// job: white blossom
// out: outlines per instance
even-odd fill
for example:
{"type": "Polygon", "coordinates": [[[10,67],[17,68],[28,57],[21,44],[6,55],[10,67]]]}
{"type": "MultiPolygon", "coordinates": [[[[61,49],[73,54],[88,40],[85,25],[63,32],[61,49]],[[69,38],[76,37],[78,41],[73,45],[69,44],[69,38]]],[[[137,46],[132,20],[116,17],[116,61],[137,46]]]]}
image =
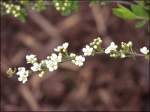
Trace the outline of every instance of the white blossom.
{"type": "Polygon", "coordinates": [[[93,50],[93,48],[92,48],[88,45],[86,45],[86,47],[82,49],[82,50],[84,54],[84,56],[90,56],[92,54],[93,50]]]}
{"type": "Polygon", "coordinates": [[[57,46],[57,48],[54,48],[55,53],[56,52],[60,52],[61,50],[65,51],[68,47],[69,45],[70,44],[66,42],[64,43],[60,46],[57,46]]]}
{"type": "Polygon", "coordinates": [[[67,49],[69,45],[69,43],[65,42],[66,43],[62,43],[64,44],[62,45],[64,49],[67,49]]]}
{"type": "Polygon", "coordinates": [[[43,59],[45,60],[41,60],[40,65],[42,66],[40,67],[45,66],[46,66],[46,63],[47,59],[43,59]]]}
{"type": "Polygon", "coordinates": [[[59,5],[58,1],[57,3],[56,1],[55,6],[58,7],[59,5]]]}
{"type": "Polygon", "coordinates": [[[59,61],[60,63],[62,59],[62,55],[59,53],[59,55],[58,55],[54,53],[52,53],[52,55],[50,57],[51,60],[58,63],[59,61]]]}
{"type": "Polygon", "coordinates": [[[43,76],[45,72],[43,71],[42,71],[38,74],[40,78],[41,77],[43,76]]]}
{"type": "Polygon", "coordinates": [[[20,77],[18,77],[18,81],[22,81],[20,82],[25,83],[27,80],[28,75],[29,77],[29,71],[24,68],[26,67],[20,67],[19,66],[18,71],[16,74],[20,77]]]}
{"type": "Polygon", "coordinates": [[[118,48],[117,44],[116,46],[114,42],[110,42],[112,43],[105,49],[105,53],[108,54],[112,51],[116,51],[117,47],[118,48]]]}
{"type": "Polygon", "coordinates": [[[70,57],[75,57],[77,55],[74,53],[70,53],[70,57]]]}
{"type": "Polygon", "coordinates": [[[129,43],[121,42],[121,46],[122,48],[131,47],[132,46],[132,42],[131,41],[127,42],[129,43]]]}
{"type": "Polygon", "coordinates": [[[147,54],[149,53],[149,49],[148,48],[144,46],[145,47],[140,48],[140,52],[146,55],[147,54]]]}
{"type": "Polygon", "coordinates": [[[132,46],[132,42],[130,40],[127,44],[128,48],[130,46],[132,46]]]}
{"type": "Polygon", "coordinates": [[[24,75],[26,71],[25,67],[20,67],[18,68],[18,72],[15,74],[18,75],[21,76],[19,75],[24,75]]]}
{"type": "Polygon", "coordinates": [[[93,48],[96,49],[97,49],[97,45],[94,45],[93,48]]]}
{"type": "Polygon", "coordinates": [[[76,56],[74,60],[71,61],[76,65],[81,66],[82,66],[85,60],[85,57],[84,57],[80,55],[78,56],[76,56]]]}
{"type": "Polygon", "coordinates": [[[36,62],[37,60],[37,59],[36,55],[30,54],[32,55],[26,55],[26,59],[27,63],[31,63],[32,64],[36,62]]]}
{"type": "Polygon", "coordinates": [[[127,56],[123,53],[121,53],[121,58],[125,58],[127,56]]]}
{"type": "Polygon", "coordinates": [[[32,71],[37,72],[35,71],[40,71],[41,69],[41,64],[37,63],[33,63],[33,66],[31,68],[32,71]]]}
{"type": "Polygon", "coordinates": [[[27,80],[28,74],[26,74],[18,77],[18,81],[22,81],[20,82],[25,83],[28,79],[27,80]]]}
{"type": "Polygon", "coordinates": [[[97,44],[102,42],[101,38],[99,37],[96,38],[97,44]]]}
{"type": "Polygon", "coordinates": [[[48,71],[53,71],[57,69],[58,67],[58,63],[51,60],[47,60],[46,63],[46,67],[50,70],[48,71]]]}

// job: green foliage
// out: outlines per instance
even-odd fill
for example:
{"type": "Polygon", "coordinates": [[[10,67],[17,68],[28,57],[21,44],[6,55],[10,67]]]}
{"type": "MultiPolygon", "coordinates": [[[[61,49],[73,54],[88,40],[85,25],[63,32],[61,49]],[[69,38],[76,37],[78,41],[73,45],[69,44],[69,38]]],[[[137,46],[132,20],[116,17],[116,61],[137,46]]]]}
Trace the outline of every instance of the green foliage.
{"type": "Polygon", "coordinates": [[[137,24],[135,25],[138,29],[139,28],[144,26],[147,21],[148,23],[149,17],[149,16],[148,12],[145,8],[144,4],[140,2],[137,4],[133,4],[131,5],[131,9],[129,9],[122,5],[118,5],[118,6],[117,8],[113,8],[113,14],[123,19],[128,20],[138,20],[137,24]]]}
{"type": "Polygon", "coordinates": [[[42,0],[38,0],[33,4],[32,9],[38,11],[38,12],[42,11],[46,9],[45,2],[42,0]]]}
{"type": "Polygon", "coordinates": [[[129,20],[135,19],[136,17],[136,15],[131,11],[127,8],[121,5],[117,6],[119,7],[113,9],[113,13],[117,16],[124,19],[129,20]]]}
{"type": "MultiPolygon", "coordinates": [[[[131,8],[133,12],[133,13],[138,17],[136,18],[140,17],[148,18],[148,13],[144,8],[144,6],[136,4],[132,4],[134,5],[131,5],[131,8]]],[[[139,19],[140,19],[141,18],[139,18],[139,19]]]]}
{"type": "Polygon", "coordinates": [[[26,14],[27,15],[25,10],[23,10],[25,9],[20,6],[21,5],[9,3],[3,2],[2,4],[1,2],[1,6],[7,15],[8,14],[9,14],[21,20],[21,21],[25,21],[26,18],[26,14]]]}
{"type": "Polygon", "coordinates": [[[61,0],[53,0],[53,2],[52,0],[53,4],[57,11],[58,11],[63,15],[65,16],[70,14],[75,11],[77,11],[79,7],[78,2],[77,0],[63,0],[65,1],[61,0]]]}
{"type": "MultiPolygon", "coordinates": [[[[79,0],[53,0],[49,1],[43,0],[37,0],[33,1],[27,0],[19,0],[17,1],[5,1],[7,2],[2,1],[1,0],[0,5],[2,8],[1,13],[8,14],[9,14],[22,21],[25,21],[27,16],[27,7],[31,8],[31,9],[36,11],[38,12],[42,11],[46,9],[46,2],[48,3],[52,3],[52,4],[56,10],[60,12],[61,15],[66,16],[72,13],[73,12],[77,11],[79,8],[79,0]]],[[[131,7],[129,8],[128,8],[124,6],[119,4],[118,7],[117,8],[113,8],[113,14],[125,20],[135,20],[137,21],[135,27],[139,28],[144,26],[149,20],[149,16],[148,11],[150,11],[150,6],[149,8],[150,0],[145,0],[147,1],[136,1],[136,3],[131,3],[131,7]]],[[[97,4],[104,5],[108,3],[118,2],[119,3],[119,1],[95,0],[89,0],[89,2],[92,6],[92,4],[97,4]]],[[[120,3],[123,2],[127,2],[125,1],[121,1],[120,3]]]]}
{"type": "Polygon", "coordinates": [[[23,22],[25,22],[27,15],[27,9],[26,11],[27,7],[31,6],[30,7],[30,8],[36,11],[38,11],[38,12],[43,10],[46,9],[44,0],[31,1],[27,0],[18,0],[20,1],[12,2],[14,1],[9,1],[5,2],[1,1],[1,4],[2,10],[0,10],[4,12],[4,14],[8,14],[11,15],[20,20],[23,22]]]}
{"type": "Polygon", "coordinates": [[[145,25],[147,21],[145,20],[141,21],[140,21],[136,23],[135,27],[138,28],[144,27],[144,25],[145,25]]]}

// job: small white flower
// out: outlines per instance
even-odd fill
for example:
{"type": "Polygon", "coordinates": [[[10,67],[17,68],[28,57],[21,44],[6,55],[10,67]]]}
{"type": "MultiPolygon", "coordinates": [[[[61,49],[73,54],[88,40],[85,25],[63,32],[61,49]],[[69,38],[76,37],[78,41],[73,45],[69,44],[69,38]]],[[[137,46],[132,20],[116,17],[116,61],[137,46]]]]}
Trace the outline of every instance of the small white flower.
{"type": "Polygon", "coordinates": [[[148,48],[144,46],[145,47],[140,48],[140,52],[146,55],[147,54],[149,53],[149,49],[148,48]]]}
{"type": "Polygon", "coordinates": [[[22,83],[25,83],[27,80],[28,75],[29,77],[29,71],[27,70],[23,67],[19,67],[18,70],[19,71],[15,74],[19,75],[18,80],[18,81],[22,81],[22,83]]]}
{"type": "Polygon", "coordinates": [[[70,57],[75,57],[76,55],[77,54],[71,53],[70,52],[70,57]]]}
{"type": "Polygon", "coordinates": [[[57,48],[54,48],[55,53],[56,52],[60,52],[60,51],[62,48],[62,46],[58,46],[57,48]]]}
{"type": "Polygon", "coordinates": [[[28,71],[26,71],[26,74],[18,77],[18,81],[22,81],[20,82],[25,83],[27,80],[28,75],[28,71]]]}
{"type": "Polygon", "coordinates": [[[60,8],[60,7],[56,7],[56,8],[59,12],[60,8]]]}
{"type": "Polygon", "coordinates": [[[84,56],[90,56],[92,54],[93,50],[94,49],[89,46],[87,44],[86,47],[82,49],[82,50],[84,54],[84,56]]]}
{"type": "Polygon", "coordinates": [[[63,10],[65,10],[65,7],[60,8],[63,10]]]}
{"type": "Polygon", "coordinates": [[[65,6],[69,5],[65,2],[64,5],[65,6]]]}
{"type": "Polygon", "coordinates": [[[57,63],[60,62],[61,62],[62,58],[62,55],[59,53],[58,57],[55,53],[52,53],[50,57],[51,60],[57,63]]]}
{"type": "Polygon", "coordinates": [[[60,52],[61,50],[65,51],[68,47],[69,45],[70,44],[66,42],[64,43],[60,46],[59,46],[56,48],[54,48],[55,53],[56,52],[60,52]]]}
{"type": "Polygon", "coordinates": [[[117,47],[118,48],[117,44],[116,46],[114,42],[110,42],[112,43],[105,49],[105,53],[108,54],[112,51],[116,51],[117,47]]]}
{"type": "Polygon", "coordinates": [[[42,71],[38,74],[40,78],[41,77],[43,76],[45,72],[43,71],[42,71]]]}
{"type": "Polygon", "coordinates": [[[46,65],[49,70],[49,71],[53,71],[57,69],[58,67],[58,63],[51,60],[47,60],[46,63],[46,65]]]}
{"type": "Polygon", "coordinates": [[[20,75],[19,76],[24,74],[25,72],[25,67],[19,67],[18,69],[18,73],[17,71],[16,75],[20,75]]]}
{"type": "Polygon", "coordinates": [[[84,57],[80,55],[78,56],[76,56],[74,60],[71,61],[76,65],[81,66],[82,66],[85,60],[85,57],[84,57]]]}
{"type": "Polygon", "coordinates": [[[41,69],[41,64],[37,63],[33,63],[33,66],[31,68],[32,71],[37,72],[35,71],[40,71],[41,69]]]}
{"type": "Polygon", "coordinates": [[[93,48],[96,49],[97,49],[97,45],[94,45],[93,48]]]}
{"type": "Polygon", "coordinates": [[[32,64],[36,62],[37,60],[36,55],[30,54],[32,55],[26,55],[26,59],[27,63],[31,63],[32,64]]]}
{"type": "Polygon", "coordinates": [[[121,53],[121,58],[125,58],[127,56],[123,53],[121,53]]]}
{"type": "Polygon", "coordinates": [[[19,10],[21,9],[20,6],[16,6],[16,9],[19,10]]]}
{"type": "Polygon", "coordinates": [[[91,42],[90,45],[92,46],[96,43],[93,42],[91,42]]]}
{"type": "Polygon", "coordinates": [[[57,3],[56,1],[55,6],[57,6],[58,8],[59,4],[58,1],[57,3]]]}
{"type": "Polygon", "coordinates": [[[100,37],[98,37],[97,40],[100,44],[102,41],[100,37]]]}
{"type": "Polygon", "coordinates": [[[132,46],[132,42],[130,40],[127,44],[128,48],[130,46],[132,46]]]}
{"type": "Polygon", "coordinates": [[[69,45],[69,43],[68,42],[64,42],[66,43],[62,43],[64,44],[62,45],[64,49],[67,49],[69,45]]]}

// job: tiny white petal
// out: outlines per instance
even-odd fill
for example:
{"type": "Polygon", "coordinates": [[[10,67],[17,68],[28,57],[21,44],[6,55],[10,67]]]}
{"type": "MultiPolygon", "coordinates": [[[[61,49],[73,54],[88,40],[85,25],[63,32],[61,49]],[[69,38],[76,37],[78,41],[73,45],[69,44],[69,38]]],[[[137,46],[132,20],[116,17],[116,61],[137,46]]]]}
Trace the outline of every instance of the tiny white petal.
{"type": "Polygon", "coordinates": [[[70,44],[66,42],[62,45],[64,49],[67,49],[69,45],[70,44]]]}
{"type": "Polygon", "coordinates": [[[36,62],[37,60],[36,55],[30,54],[32,55],[26,55],[26,59],[27,63],[32,63],[32,64],[36,62]]]}
{"type": "Polygon", "coordinates": [[[38,63],[33,63],[33,67],[32,65],[31,70],[35,72],[41,70],[41,65],[38,63]]]}
{"type": "Polygon", "coordinates": [[[70,52],[70,57],[75,57],[76,55],[77,54],[71,53],[70,52]]]}
{"type": "Polygon", "coordinates": [[[109,46],[105,49],[105,53],[108,54],[112,51],[116,51],[117,47],[118,48],[117,44],[116,46],[114,42],[111,42],[109,46]]]}
{"type": "Polygon", "coordinates": [[[76,56],[74,60],[71,61],[76,65],[81,66],[82,66],[85,60],[85,58],[83,56],[79,55],[80,56],[76,56]]]}
{"type": "Polygon", "coordinates": [[[87,44],[86,47],[82,49],[82,50],[84,54],[84,56],[90,56],[92,54],[93,50],[94,49],[89,46],[87,44]]]}
{"type": "Polygon", "coordinates": [[[147,54],[149,53],[149,49],[148,48],[144,46],[145,47],[140,48],[140,52],[146,55],[147,54]]]}
{"type": "Polygon", "coordinates": [[[95,48],[93,49],[97,49],[97,46],[96,45],[92,46],[95,48]]]}

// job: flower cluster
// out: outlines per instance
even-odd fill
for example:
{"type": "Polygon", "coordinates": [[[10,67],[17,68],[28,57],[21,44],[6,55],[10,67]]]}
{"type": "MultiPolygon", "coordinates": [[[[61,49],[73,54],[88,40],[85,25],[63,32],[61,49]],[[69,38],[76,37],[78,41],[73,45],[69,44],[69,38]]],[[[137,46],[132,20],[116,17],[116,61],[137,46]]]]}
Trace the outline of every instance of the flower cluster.
{"type": "Polygon", "coordinates": [[[121,43],[120,56],[121,58],[125,58],[126,57],[132,53],[133,53],[132,48],[132,42],[130,40],[128,43],[122,42],[121,43]]]}
{"type": "Polygon", "coordinates": [[[46,57],[49,59],[47,60],[46,61],[46,65],[49,70],[49,71],[53,71],[57,69],[58,67],[58,63],[62,61],[62,55],[61,54],[57,55],[53,53],[50,57],[46,57]]]}
{"type": "Polygon", "coordinates": [[[23,83],[25,83],[28,79],[29,73],[33,72],[37,72],[40,78],[41,77],[48,71],[51,72],[58,69],[60,63],[64,62],[65,61],[69,61],[69,60],[74,64],[80,67],[84,65],[86,55],[87,56],[93,56],[96,54],[105,54],[111,56],[109,57],[117,58],[121,58],[137,56],[143,56],[147,59],[149,59],[150,54],[149,53],[149,49],[146,47],[145,46],[140,49],[141,54],[134,51],[133,50],[133,46],[131,41],[127,42],[128,43],[122,42],[121,43],[120,47],[113,42],[109,43],[111,44],[106,48],[102,48],[101,45],[102,41],[100,37],[94,39],[94,41],[89,44],[85,45],[85,46],[82,50],[83,55],[78,55],[74,53],[68,53],[68,49],[69,43],[66,42],[59,46],[55,48],[54,47],[54,52],[56,52],[48,56],[44,59],[40,61],[38,60],[36,55],[32,54],[28,55],[26,55],[26,62],[29,64],[31,64],[30,70],[26,70],[25,67],[18,67],[17,73],[15,69],[14,70],[10,69],[8,71],[9,75],[10,73],[14,74],[15,71],[18,76],[19,76],[18,79],[20,81],[23,83]]]}
{"type": "Polygon", "coordinates": [[[113,53],[111,52],[117,51],[115,50],[119,47],[113,42],[111,42],[109,46],[105,49],[105,53],[108,54],[113,53]]]}
{"type": "Polygon", "coordinates": [[[78,1],[72,0],[63,0],[65,1],[61,0],[53,0],[53,2],[52,0],[53,4],[58,12],[59,10],[62,15],[67,15],[74,11],[78,9],[78,1]]]}
{"type": "Polygon", "coordinates": [[[111,42],[109,46],[105,49],[105,54],[110,54],[110,57],[116,58],[120,58],[118,57],[123,58],[127,57],[132,54],[133,54],[132,47],[132,42],[131,41],[127,42],[129,43],[121,42],[121,46],[119,50],[118,44],[117,46],[114,42],[111,42]]]}
{"type": "Polygon", "coordinates": [[[73,63],[78,66],[83,66],[83,65],[85,61],[85,57],[81,55],[77,55],[73,53],[71,53],[70,56],[72,59],[72,63],[73,63]]]}
{"type": "Polygon", "coordinates": [[[21,8],[20,5],[9,4],[4,2],[3,1],[3,6],[4,6],[7,14],[11,14],[15,16],[16,17],[20,16],[20,12],[21,8]]]}
{"type": "Polygon", "coordinates": [[[26,19],[27,12],[25,8],[25,4],[28,3],[27,0],[26,1],[25,3],[25,0],[22,4],[21,2],[24,0],[18,0],[20,1],[13,2],[9,1],[11,2],[4,1],[6,2],[3,1],[1,7],[2,5],[2,8],[5,13],[3,14],[9,14],[22,21],[23,23],[26,19]]]}
{"type": "Polygon", "coordinates": [[[19,76],[18,79],[18,81],[22,81],[20,82],[25,83],[27,80],[28,75],[29,77],[29,70],[26,70],[25,67],[19,67],[18,70],[19,71],[15,74],[19,76]]]}
{"type": "Polygon", "coordinates": [[[59,45],[56,49],[55,47],[54,50],[56,52],[64,53],[67,52],[67,49],[69,45],[70,44],[66,42],[64,43],[60,46],[59,45]]]}
{"type": "Polygon", "coordinates": [[[82,49],[82,51],[84,54],[84,56],[89,56],[93,55],[97,52],[100,52],[102,49],[100,45],[102,42],[101,38],[100,37],[96,37],[98,38],[94,39],[94,41],[90,43],[91,44],[84,46],[86,47],[82,49]]]}
{"type": "Polygon", "coordinates": [[[37,62],[37,58],[36,55],[30,54],[32,55],[26,55],[26,59],[27,63],[31,63],[32,64],[36,62],[37,62]]]}

